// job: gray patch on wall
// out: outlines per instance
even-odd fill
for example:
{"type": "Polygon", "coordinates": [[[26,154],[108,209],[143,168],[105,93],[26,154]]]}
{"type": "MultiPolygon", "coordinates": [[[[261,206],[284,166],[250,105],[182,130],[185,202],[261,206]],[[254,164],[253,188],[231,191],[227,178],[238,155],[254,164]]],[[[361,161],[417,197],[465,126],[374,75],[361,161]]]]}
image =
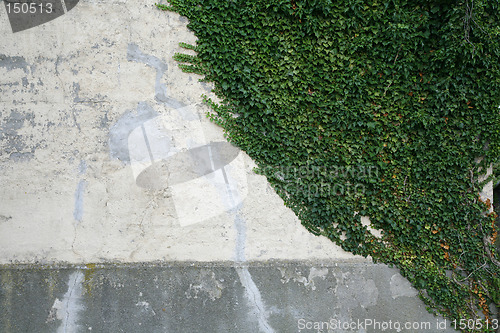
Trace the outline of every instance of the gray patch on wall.
{"type": "Polygon", "coordinates": [[[154,56],[148,55],[144,53],[139,49],[138,45],[132,43],[128,45],[127,54],[127,60],[133,62],[143,63],[148,66],[153,68],[156,70],[155,87],[155,100],[159,103],[161,103],[171,108],[178,109],[183,108],[185,105],[174,98],[169,97],[168,95],[166,86],[161,81],[164,74],[168,68],[168,66],[165,62],[154,56]]]}
{"type": "Polygon", "coordinates": [[[12,219],[12,216],[10,216],[0,215],[0,223],[6,222],[12,219]]]}
{"type": "Polygon", "coordinates": [[[25,162],[31,160],[34,156],[34,152],[26,152],[22,153],[14,152],[9,155],[9,159],[15,162],[25,162]]]}
{"type": "Polygon", "coordinates": [[[25,161],[33,158],[35,147],[31,147],[28,151],[24,151],[27,147],[24,136],[20,135],[16,132],[25,125],[25,122],[29,122],[31,126],[34,126],[34,113],[23,113],[19,112],[15,109],[12,109],[10,115],[2,119],[0,125],[0,137],[1,151],[0,156],[4,153],[9,154],[9,158],[14,161],[25,161]]]}
{"type": "Polygon", "coordinates": [[[23,69],[24,73],[28,73],[28,65],[24,58],[25,57],[15,56],[8,56],[4,54],[0,54],[0,67],[3,67],[10,71],[14,69],[23,69]]]}
{"type": "Polygon", "coordinates": [[[128,144],[128,138],[131,132],[136,128],[140,126],[147,121],[158,116],[158,113],[150,106],[145,102],[139,102],[136,112],[130,110],[120,117],[116,123],[110,127],[109,141],[110,157],[115,158],[127,164],[130,163],[128,144]]]}
{"type": "Polygon", "coordinates": [[[21,113],[14,109],[13,109],[8,117],[4,118],[0,127],[0,138],[3,138],[3,136],[13,135],[17,134],[17,130],[23,127],[25,121],[33,122],[34,114],[31,113],[27,114],[21,113]]]}
{"type": "Polygon", "coordinates": [[[77,222],[81,222],[83,218],[83,205],[84,193],[87,183],[85,180],[80,180],[78,184],[77,188],[75,192],[75,205],[73,214],[74,218],[77,222]]]}

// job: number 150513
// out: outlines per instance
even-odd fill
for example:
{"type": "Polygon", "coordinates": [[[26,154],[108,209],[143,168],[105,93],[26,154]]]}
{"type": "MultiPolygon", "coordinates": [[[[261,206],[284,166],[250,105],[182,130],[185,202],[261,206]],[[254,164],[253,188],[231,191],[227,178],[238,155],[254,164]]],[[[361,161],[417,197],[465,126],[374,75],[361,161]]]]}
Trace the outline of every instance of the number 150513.
{"type": "Polygon", "coordinates": [[[53,5],[49,2],[45,4],[39,3],[40,4],[34,3],[16,3],[6,2],[6,6],[8,14],[12,13],[17,14],[28,14],[45,13],[49,14],[53,12],[53,5]]]}
{"type": "Polygon", "coordinates": [[[464,319],[460,319],[459,321],[455,319],[455,320],[451,321],[452,327],[456,329],[460,329],[463,330],[467,329],[472,330],[480,330],[484,328],[489,329],[494,329],[494,330],[498,329],[499,325],[499,323],[498,319],[491,319],[488,321],[484,321],[480,319],[475,320],[471,319],[468,320],[464,319]]]}

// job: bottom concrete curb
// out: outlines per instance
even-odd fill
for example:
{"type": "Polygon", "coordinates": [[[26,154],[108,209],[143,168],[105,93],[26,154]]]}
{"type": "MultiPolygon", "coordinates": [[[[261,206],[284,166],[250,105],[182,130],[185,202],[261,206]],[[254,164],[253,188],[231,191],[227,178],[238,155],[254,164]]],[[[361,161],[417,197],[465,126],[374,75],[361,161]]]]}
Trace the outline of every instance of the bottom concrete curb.
{"type": "Polygon", "coordinates": [[[252,263],[241,265],[226,263],[201,263],[115,264],[72,266],[13,265],[0,267],[0,331],[5,333],[18,332],[212,332],[426,332],[453,332],[449,320],[429,314],[416,292],[396,270],[380,264],[362,263],[308,261],[304,262],[284,262],[252,263]]]}

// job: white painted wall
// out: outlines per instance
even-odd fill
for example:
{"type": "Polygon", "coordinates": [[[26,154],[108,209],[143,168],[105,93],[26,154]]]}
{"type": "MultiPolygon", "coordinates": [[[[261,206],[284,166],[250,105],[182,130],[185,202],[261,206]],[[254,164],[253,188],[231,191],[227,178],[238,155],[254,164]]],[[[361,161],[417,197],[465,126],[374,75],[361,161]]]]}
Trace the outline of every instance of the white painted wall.
{"type": "Polygon", "coordinates": [[[313,236],[304,229],[294,215],[272,191],[264,178],[252,173],[253,163],[242,151],[222,170],[206,175],[200,170],[217,162],[217,149],[206,145],[211,142],[224,142],[223,131],[206,119],[207,106],[201,104],[201,94],[210,94],[210,87],[197,81],[200,77],[182,73],[172,59],[174,52],[186,52],[178,46],[179,42],[195,43],[196,38],[186,28],[187,21],[176,14],[157,10],[153,1],[114,0],[110,1],[84,0],[63,16],[40,26],[13,34],[6,18],[4,5],[0,6],[0,215],[0,263],[66,262],[75,263],[116,261],[123,262],[166,260],[218,261],[223,260],[314,259],[365,260],[346,253],[326,239],[313,236]],[[200,165],[189,165],[189,156],[199,157],[200,165]],[[140,176],[151,165],[154,160],[159,168],[140,176]]]}

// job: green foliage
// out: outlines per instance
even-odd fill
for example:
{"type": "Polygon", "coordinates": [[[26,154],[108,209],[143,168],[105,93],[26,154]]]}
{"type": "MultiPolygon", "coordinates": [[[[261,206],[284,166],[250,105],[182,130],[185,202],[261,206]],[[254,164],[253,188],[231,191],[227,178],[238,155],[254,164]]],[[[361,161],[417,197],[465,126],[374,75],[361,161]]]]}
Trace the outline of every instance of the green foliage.
{"type": "Polygon", "coordinates": [[[175,59],[183,63],[182,69],[204,75],[204,80],[214,82],[216,94],[223,100],[219,105],[207,99],[212,108],[210,118],[224,128],[227,138],[249,154],[277,192],[310,232],[327,237],[350,252],[398,267],[403,275],[421,292],[421,297],[433,310],[455,319],[467,319],[489,314],[489,304],[499,304],[498,288],[500,268],[495,248],[491,243],[496,234],[493,214],[487,214],[489,204],[479,200],[478,195],[484,183],[479,180],[487,165],[498,163],[500,154],[500,25],[499,0],[475,0],[473,10],[468,2],[447,1],[271,0],[234,1],[228,0],[170,0],[170,6],[157,5],[162,9],[175,11],[189,19],[189,27],[198,38],[197,46],[181,45],[197,52],[196,57],[176,54],[175,59]],[[371,227],[382,231],[382,237],[375,237],[361,221],[361,216],[370,216],[371,227]]]}

